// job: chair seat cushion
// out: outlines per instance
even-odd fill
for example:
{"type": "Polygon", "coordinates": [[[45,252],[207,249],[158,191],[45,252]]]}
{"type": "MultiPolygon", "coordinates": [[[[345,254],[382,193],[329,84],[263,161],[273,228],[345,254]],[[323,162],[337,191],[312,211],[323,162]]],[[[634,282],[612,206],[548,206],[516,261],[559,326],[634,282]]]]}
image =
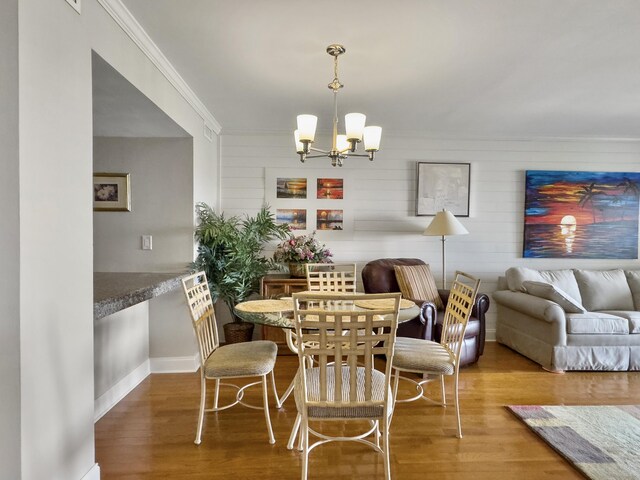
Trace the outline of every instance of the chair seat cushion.
{"type": "Polygon", "coordinates": [[[454,372],[454,363],[452,354],[443,346],[439,343],[427,340],[403,337],[397,337],[394,353],[393,362],[393,367],[399,370],[412,372],[425,373],[432,373],[444,375],[452,375],[454,372]]]}
{"type": "Polygon", "coordinates": [[[275,364],[277,353],[277,345],[271,341],[253,341],[241,343],[231,344],[222,346],[215,350],[206,360],[204,369],[206,378],[217,378],[251,376],[257,376],[264,375],[272,371],[275,364]]]}
{"type": "MultiPolygon", "coordinates": [[[[379,418],[383,416],[384,408],[383,404],[384,398],[385,376],[381,371],[372,370],[372,401],[382,403],[378,405],[364,405],[332,406],[309,405],[308,412],[308,417],[317,419],[330,418],[342,418],[346,419],[365,418],[379,418]]],[[[307,378],[307,393],[309,402],[320,402],[320,367],[315,367],[306,370],[307,378]]],[[[300,413],[304,407],[303,394],[302,375],[299,371],[295,380],[295,397],[297,409],[300,413]]],[[[364,367],[357,367],[357,389],[356,393],[358,401],[364,402],[365,382],[365,372],[364,367]]],[[[330,401],[334,400],[335,390],[335,368],[327,367],[327,396],[330,401]]],[[[348,397],[348,388],[350,376],[350,370],[348,366],[342,366],[341,370],[343,390],[342,395],[342,401],[346,403],[350,401],[348,397]]],[[[387,404],[391,409],[391,400],[387,404]]],[[[391,392],[387,391],[391,399],[391,392]]]]}

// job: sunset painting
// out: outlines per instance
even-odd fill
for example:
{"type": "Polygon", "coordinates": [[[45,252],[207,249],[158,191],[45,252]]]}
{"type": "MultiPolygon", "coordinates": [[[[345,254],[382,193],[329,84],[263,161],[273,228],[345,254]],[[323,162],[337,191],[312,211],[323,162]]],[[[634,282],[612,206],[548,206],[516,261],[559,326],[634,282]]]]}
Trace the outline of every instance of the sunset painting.
{"type": "Polygon", "coordinates": [[[317,210],[317,230],[343,230],[343,210],[317,210]]]}
{"type": "Polygon", "coordinates": [[[307,178],[277,178],[277,198],[288,198],[307,199],[307,178]]]}
{"type": "Polygon", "coordinates": [[[317,178],[317,199],[343,199],[343,178],[317,178]]]}
{"type": "Polygon", "coordinates": [[[640,186],[640,173],[610,172],[587,172],[534,170],[526,172],[526,185],[524,239],[524,258],[537,258],[638,259],[638,229],[640,186]]]}
{"type": "Polygon", "coordinates": [[[276,209],[276,224],[288,224],[291,230],[305,230],[307,227],[307,213],[306,209],[276,209]]]}

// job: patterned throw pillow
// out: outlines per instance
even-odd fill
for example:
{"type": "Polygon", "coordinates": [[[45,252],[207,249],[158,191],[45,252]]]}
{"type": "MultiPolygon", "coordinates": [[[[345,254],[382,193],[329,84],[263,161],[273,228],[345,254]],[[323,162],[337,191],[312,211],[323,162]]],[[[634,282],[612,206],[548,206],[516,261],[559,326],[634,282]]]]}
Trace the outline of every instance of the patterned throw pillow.
{"type": "Polygon", "coordinates": [[[430,269],[429,265],[401,266],[394,266],[396,278],[400,288],[403,298],[414,300],[430,301],[434,303],[438,309],[443,309],[444,305],[439,295],[435,280],[430,269]]]}

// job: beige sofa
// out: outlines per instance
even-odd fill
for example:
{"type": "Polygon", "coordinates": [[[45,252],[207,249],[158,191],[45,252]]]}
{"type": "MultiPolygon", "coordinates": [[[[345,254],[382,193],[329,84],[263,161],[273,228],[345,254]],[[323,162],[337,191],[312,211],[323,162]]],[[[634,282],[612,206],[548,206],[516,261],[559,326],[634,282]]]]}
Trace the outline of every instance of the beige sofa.
{"type": "Polygon", "coordinates": [[[577,370],[592,370],[615,371],[640,370],[640,270],[537,270],[521,267],[507,269],[504,277],[500,277],[497,291],[492,294],[497,306],[497,317],[496,340],[539,363],[543,368],[552,371],[577,370]]]}

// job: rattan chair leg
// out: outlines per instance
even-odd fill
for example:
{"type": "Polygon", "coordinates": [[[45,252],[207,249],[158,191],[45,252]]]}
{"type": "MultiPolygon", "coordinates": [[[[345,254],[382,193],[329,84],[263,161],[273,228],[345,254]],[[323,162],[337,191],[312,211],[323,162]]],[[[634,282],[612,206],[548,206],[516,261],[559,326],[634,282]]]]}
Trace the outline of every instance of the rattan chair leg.
{"type": "Polygon", "coordinates": [[[300,428],[301,416],[299,413],[296,417],[287,445],[287,450],[292,450],[300,428]]]}
{"type": "Polygon", "coordinates": [[[383,456],[384,460],[385,480],[391,480],[390,461],[389,435],[389,420],[383,420],[383,429],[382,433],[383,441],[383,456]]]}
{"type": "Polygon", "coordinates": [[[271,423],[269,410],[268,399],[268,393],[267,374],[263,375],[262,374],[263,403],[269,438],[269,444],[275,444],[275,439],[271,423]]]}
{"type": "Polygon", "coordinates": [[[206,403],[206,378],[201,374],[201,398],[199,412],[198,423],[196,437],[194,443],[198,446],[201,442],[201,436],[203,424],[204,414],[206,403]]]}
{"type": "Polygon", "coordinates": [[[398,391],[399,384],[399,380],[400,372],[397,370],[392,370],[396,373],[393,374],[393,381],[394,379],[393,386],[392,408],[392,412],[389,418],[389,425],[390,425],[393,415],[395,412],[396,403],[398,391]]]}
{"type": "Polygon", "coordinates": [[[442,402],[442,406],[445,407],[447,406],[446,397],[445,380],[444,375],[440,375],[441,394],[442,402]]]}
{"type": "Polygon", "coordinates": [[[309,432],[308,421],[305,417],[301,422],[300,437],[302,448],[302,467],[301,480],[307,480],[308,469],[309,449],[309,432]]]}
{"type": "Polygon", "coordinates": [[[457,437],[462,439],[461,421],[459,405],[458,386],[458,371],[456,370],[454,377],[454,398],[455,406],[457,421],[457,437]]]}
{"type": "Polygon", "coordinates": [[[214,410],[218,408],[218,404],[220,387],[220,379],[216,379],[215,382],[214,396],[213,407],[214,410]]]}
{"type": "Polygon", "coordinates": [[[273,370],[272,370],[270,375],[271,377],[272,386],[276,402],[276,406],[278,409],[282,408],[285,398],[279,398],[277,391],[275,380],[275,378],[273,370]]]}

